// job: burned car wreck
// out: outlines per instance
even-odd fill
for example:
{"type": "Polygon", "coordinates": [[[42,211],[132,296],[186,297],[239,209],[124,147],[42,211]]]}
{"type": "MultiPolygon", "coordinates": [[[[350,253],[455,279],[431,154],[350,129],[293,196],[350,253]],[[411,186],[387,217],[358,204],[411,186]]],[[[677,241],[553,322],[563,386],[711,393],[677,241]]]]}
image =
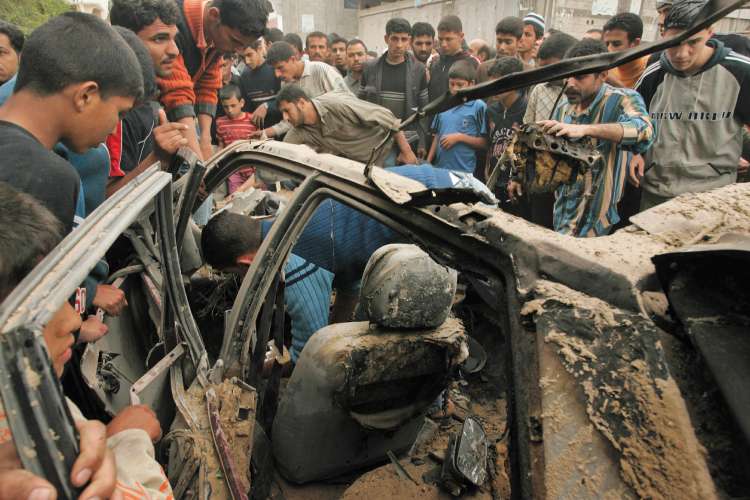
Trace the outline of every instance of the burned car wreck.
{"type": "MultiPolygon", "coordinates": [[[[130,307],[118,318],[105,318],[110,334],[81,352],[75,367],[90,414],[103,419],[135,401],[152,406],[166,434],[156,450],[177,498],[341,498],[370,497],[399,498],[463,496],[474,498],[710,498],[743,496],[750,488],[748,394],[744,384],[750,345],[746,336],[750,298],[746,266],[750,228],[750,184],[740,184],[676,199],[633,217],[632,225],[607,237],[580,240],[538,227],[493,207],[473,189],[433,188],[381,168],[315,152],[306,147],[271,141],[235,143],[203,165],[185,154],[188,174],[177,180],[153,167],[107,201],[34,270],[0,306],[2,397],[17,447],[35,450],[22,456],[25,467],[52,480],[62,497],[76,498],[65,474],[76,451],[75,434],[57,381],[45,370],[39,330],[102,255],[115,264],[109,280],[125,291],[130,307]],[[331,199],[383,225],[441,268],[455,271],[449,315],[424,314],[420,321],[392,324],[379,308],[366,308],[359,321],[335,322],[316,332],[303,349],[288,380],[282,377],[280,361],[263,374],[268,348],[281,361],[289,344],[285,297],[285,265],[315,212],[331,199]],[[190,223],[202,181],[207,191],[218,193],[230,174],[252,164],[268,183],[290,183],[296,187],[288,198],[254,191],[228,208],[247,215],[276,217],[249,268],[241,279],[207,266],[199,248],[200,231],[190,223]]],[[[712,2],[715,16],[738,3],[712,2]]],[[[417,303],[416,311],[429,311],[433,303],[417,303]]],[[[470,88],[456,99],[479,97],[470,88]]],[[[568,71],[592,71],[584,62],[568,71]]]]}

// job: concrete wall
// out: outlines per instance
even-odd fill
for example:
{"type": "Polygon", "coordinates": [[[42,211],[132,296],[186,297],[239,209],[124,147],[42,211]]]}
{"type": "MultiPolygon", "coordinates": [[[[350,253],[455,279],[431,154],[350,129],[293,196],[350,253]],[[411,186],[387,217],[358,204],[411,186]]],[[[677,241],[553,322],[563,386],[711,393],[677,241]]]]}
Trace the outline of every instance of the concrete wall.
{"type": "Polygon", "coordinates": [[[303,44],[306,34],[312,31],[321,31],[328,34],[334,32],[348,39],[357,35],[357,9],[348,9],[344,7],[344,0],[272,0],[274,11],[282,17],[283,32],[293,32],[299,34],[303,39],[303,44]]]}
{"type": "Polygon", "coordinates": [[[420,21],[427,22],[435,27],[443,16],[453,14],[459,16],[462,20],[464,31],[467,41],[476,38],[482,38],[494,44],[494,27],[501,18],[519,13],[519,6],[517,1],[487,0],[402,0],[400,1],[384,3],[376,7],[359,10],[358,28],[359,34],[370,50],[377,50],[380,54],[385,48],[384,38],[386,22],[393,17],[403,17],[412,23],[420,21]]]}

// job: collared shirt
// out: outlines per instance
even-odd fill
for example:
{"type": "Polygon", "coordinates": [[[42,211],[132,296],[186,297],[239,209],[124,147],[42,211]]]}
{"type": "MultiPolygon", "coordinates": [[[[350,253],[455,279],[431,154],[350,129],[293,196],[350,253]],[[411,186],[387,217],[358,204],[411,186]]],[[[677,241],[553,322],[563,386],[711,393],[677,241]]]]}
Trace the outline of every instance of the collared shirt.
{"type": "MultiPolygon", "coordinates": [[[[306,144],[319,152],[330,153],[364,163],[368,161],[374,148],[380,145],[391,131],[397,131],[400,121],[386,108],[359,99],[347,92],[329,92],[311,100],[319,116],[318,124],[312,125],[302,125],[289,131],[283,141],[296,144],[306,144]]],[[[375,164],[381,165],[388,154],[392,143],[392,138],[376,158],[375,164]]]]}
{"type": "Polygon", "coordinates": [[[435,167],[464,172],[473,173],[476,166],[476,150],[464,142],[455,143],[450,149],[444,149],[439,141],[445,135],[457,133],[462,133],[474,137],[485,137],[487,132],[486,103],[481,100],[473,100],[440,113],[433,119],[432,128],[435,134],[434,141],[438,141],[436,150],[435,167]]]}
{"type": "Polygon", "coordinates": [[[529,94],[527,106],[523,121],[525,123],[535,123],[539,121],[551,119],[556,103],[560,104],[566,102],[567,98],[564,94],[561,95],[563,89],[562,86],[552,85],[548,82],[534,86],[531,90],[529,94]],[[560,99],[558,103],[557,99],[559,95],[560,99]]]}
{"type": "Polygon", "coordinates": [[[589,124],[619,123],[623,128],[623,137],[619,144],[602,140],[593,140],[603,159],[592,168],[592,182],[591,195],[588,199],[584,196],[585,188],[584,176],[580,175],[573,184],[564,184],[557,188],[554,210],[554,229],[560,233],[583,237],[601,236],[608,234],[612,226],[620,220],[617,210],[617,204],[621,197],[628,162],[632,153],[642,154],[650,147],[654,139],[654,130],[642,98],[637,92],[627,89],[615,88],[607,84],[603,84],[594,100],[586,110],[576,114],[574,105],[566,102],[558,106],[555,112],[555,119],[564,123],[589,124]]]}
{"type": "MultiPolygon", "coordinates": [[[[338,71],[334,68],[326,63],[314,61],[315,62],[305,62],[303,72],[299,80],[294,83],[300,86],[304,90],[308,97],[312,99],[329,92],[342,92],[354,96],[338,71]]],[[[292,129],[291,125],[287,121],[282,121],[272,127],[273,128],[276,138],[292,129]]],[[[290,83],[283,82],[281,86],[284,87],[290,83]]]]}

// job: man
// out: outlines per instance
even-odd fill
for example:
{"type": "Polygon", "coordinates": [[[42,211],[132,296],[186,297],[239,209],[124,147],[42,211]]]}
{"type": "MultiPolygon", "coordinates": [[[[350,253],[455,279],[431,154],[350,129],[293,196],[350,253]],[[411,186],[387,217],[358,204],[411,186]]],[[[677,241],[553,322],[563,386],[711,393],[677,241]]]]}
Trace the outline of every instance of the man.
{"type": "MultiPolygon", "coordinates": [[[[712,37],[714,29],[708,28],[697,33],[679,45],[665,50],[658,61],[647,68],[636,87],[643,97],[652,118],[657,123],[657,134],[654,146],[646,157],[647,170],[642,165],[635,165],[630,177],[642,186],[641,211],[684,193],[705,191],[736,182],[738,165],[742,150],[742,130],[750,121],[750,59],[735,53],[724,46],[723,42],[712,37]]],[[[664,20],[664,35],[669,37],[678,35],[691,25],[704,3],[685,0],[675,2],[664,20]]]]}
{"type": "MultiPolygon", "coordinates": [[[[296,82],[310,97],[315,97],[328,92],[335,91],[351,94],[341,75],[332,67],[324,62],[316,61],[304,61],[294,55],[294,50],[291,45],[285,42],[277,42],[268,50],[267,61],[274,69],[275,75],[283,81],[282,86],[296,82]]],[[[263,135],[269,138],[279,138],[290,130],[291,126],[284,120],[271,127],[268,127],[256,133],[253,137],[259,137],[263,135]]]]}
{"type": "Polygon", "coordinates": [[[261,128],[274,125],[282,119],[275,101],[275,96],[279,91],[281,84],[280,79],[275,75],[273,67],[266,61],[261,41],[259,40],[244,49],[245,68],[240,77],[240,87],[245,103],[245,110],[252,113],[252,119],[256,127],[261,128]]]}
{"type": "Polygon", "coordinates": [[[399,120],[386,108],[358,99],[348,92],[344,93],[334,92],[321,95],[311,99],[299,85],[288,85],[278,93],[277,102],[285,120],[294,128],[287,133],[284,142],[307,145],[319,152],[331,153],[364,163],[368,162],[374,150],[390,135],[395,135],[394,139],[389,139],[375,156],[374,161],[376,165],[382,165],[389,154],[394,140],[399,150],[399,159],[403,164],[407,158],[414,158],[409,145],[403,133],[398,131],[399,120]]]}
{"type": "MultiPolygon", "coordinates": [[[[653,141],[653,128],[640,95],[631,90],[614,88],[604,82],[606,76],[605,72],[587,74],[568,78],[566,92],[567,101],[556,108],[554,119],[540,122],[545,132],[572,139],[587,137],[593,138],[603,158],[592,168],[590,197],[585,192],[585,179],[581,174],[572,184],[564,184],[557,188],[554,210],[554,229],[561,233],[579,237],[603,236],[609,233],[613,225],[619,221],[617,206],[622,191],[625,174],[626,149],[639,154],[645,152],[653,141]]],[[[607,52],[603,42],[587,39],[579,42],[569,50],[566,57],[571,58],[607,52]]],[[[517,193],[518,184],[513,182],[509,188],[511,195],[517,193]]]]}
{"type": "MultiPolygon", "coordinates": [[[[641,18],[635,14],[627,12],[617,14],[608,20],[603,27],[603,40],[609,52],[617,52],[624,51],[639,45],[643,31],[643,24],[641,18]]],[[[612,69],[609,75],[610,81],[613,85],[632,88],[644,72],[648,63],[649,56],[645,56],[612,69]]]]}
{"type": "Polygon", "coordinates": [[[261,51],[264,53],[275,42],[284,40],[284,32],[277,28],[269,28],[263,36],[264,46],[261,47],[261,51]]]}
{"type": "Polygon", "coordinates": [[[428,59],[432,56],[435,46],[435,30],[429,23],[423,22],[413,23],[411,35],[411,45],[414,56],[423,64],[427,65],[428,59]]]}
{"type": "Polygon", "coordinates": [[[121,113],[125,114],[143,93],[143,80],[140,66],[134,52],[112,28],[94,16],[78,13],[66,13],[51,20],[33,32],[24,46],[14,93],[0,110],[0,178],[19,190],[33,195],[57,216],[67,231],[71,230],[79,194],[79,177],[71,165],[50,150],[60,141],[73,152],[82,153],[102,143],[117,124],[121,113]]]}
{"type": "Polygon", "coordinates": [[[544,17],[534,12],[529,12],[523,19],[523,35],[519,44],[518,53],[526,68],[531,68],[535,66],[535,61],[537,45],[544,37],[545,29],[545,22],[544,17]]]}
{"type": "MultiPolygon", "coordinates": [[[[563,93],[564,80],[556,80],[537,85],[532,88],[528,96],[526,110],[522,123],[534,123],[552,118],[556,105],[566,99],[563,93]]],[[[566,52],[578,41],[573,37],[563,32],[557,32],[550,35],[542,44],[538,52],[537,61],[538,68],[556,63],[563,59],[566,52]]],[[[526,193],[529,204],[530,222],[552,229],[553,221],[554,193],[542,193],[534,194],[526,193]]]]}
{"type": "Polygon", "coordinates": [[[602,39],[603,33],[601,29],[596,28],[592,28],[592,29],[587,30],[582,37],[582,39],[591,39],[599,41],[603,40],[602,39]]]}
{"type": "Polygon", "coordinates": [[[347,55],[346,51],[347,45],[347,40],[334,33],[330,36],[330,46],[332,65],[340,72],[342,76],[346,76],[347,72],[347,55]]]}
{"type": "Polygon", "coordinates": [[[448,92],[448,76],[451,66],[459,60],[467,60],[476,69],[479,63],[469,52],[463,49],[464,36],[461,19],[456,16],[450,15],[442,18],[437,28],[440,48],[439,55],[431,59],[428,69],[429,73],[428,96],[430,102],[448,92]]]}
{"type": "MultiPolygon", "coordinates": [[[[427,77],[424,65],[409,56],[411,26],[404,18],[393,18],[386,23],[384,40],[388,48],[380,58],[365,65],[358,94],[360,98],[384,107],[391,111],[396,118],[403,121],[428,103],[427,77]]],[[[426,122],[414,122],[405,133],[407,139],[419,157],[424,158],[426,154],[426,122]]],[[[383,166],[394,166],[398,151],[394,148],[383,166]]],[[[404,163],[412,164],[417,162],[417,157],[411,154],[404,158],[404,163]]]]}
{"type": "Polygon", "coordinates": [[[499,21],[496,27],[496,59],[484,62],[478,67],[477,78],[478,83],[483,83],[489,79],[489,70],[494,64],[496,60],[502,57],[514,57],[519,58],[518,52],[524,32],[524,24],[522,19],[512,16],[508,16],[499,21]]]}
{"type": "Polygon", "coordinates": [[[479,39],[473,39],[469,44],[469,49],[470,53],[480,61],[481,64],[491,59],[491,51],[486,41],[479,39]]]}
{"type": "Polygon", "coordinates": [[[347,43],[347,62],[348,72],[344,80],[347,86],[352,93],[356,94],[359,90],[361,86],[361,80],[365,63],[367,59],[367,48],[363,41],[355,38],[351,40],[347,43]]]}
{"type": "Polygon", "coordinates": [[[10,23],[0,20],[0,86],[15,76],[18,69],[20,55],[25,39],[23,32],[16,26],[10,23]]]}
{"type": "Polygon", "coordinates": [[[294,49],[295,55],[298,59],[302,59],[304,52],[302,40],[296,33],[288,33],[284,36],[283,40],[291,45],[294,49]]]}
{"type": "Polygon", "coordinates": [[[307,35],[306,40],[306,51],[310,61],[315,62],[329,63],[330,55],[330,50],[328,37],[326,34],[319,31],[314,31],[307,35]]]}
{"type": "Polygon", "coordinates": [[[180,18],[177,24],[179,31],[176,40],[180,54],[174,62],[171,74],[158,80],[161,92],[160,100],[165,107],[170,120],[179,122],[188,126],[186,133],[190,148],[202,159],[206,159],[212,155],[211,136],[211,126],[218,102],[217,94],[222,85],[220,67],[222,61],[221,54],[242,50],[263,35],[269,12],[266,0],[180,0],[180,18]],[[195,130],[196,113],[200,139],[195,130]]]}

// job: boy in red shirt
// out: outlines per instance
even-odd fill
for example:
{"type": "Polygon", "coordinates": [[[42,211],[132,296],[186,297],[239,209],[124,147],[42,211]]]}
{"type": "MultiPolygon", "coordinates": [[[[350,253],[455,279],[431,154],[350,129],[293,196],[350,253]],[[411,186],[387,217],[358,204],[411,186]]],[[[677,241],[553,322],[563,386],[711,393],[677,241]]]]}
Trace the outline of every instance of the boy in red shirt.
{"type": "MultiPolygon", "coordinates": [[[[236,141],[249,139],[252,132],[257,130],[252,121],[252,114],[243,110],[245,103],[239,87],[233,84],[228,84],[219,91],[219,99],[226,115],[216,119],[216,134],[219,141],[219,145],[222,149],[236,141]]],[[[253,167],[243,168],[228,177],[228,191],[230,195],[253,177],[255,171],[253,167]]]]}

